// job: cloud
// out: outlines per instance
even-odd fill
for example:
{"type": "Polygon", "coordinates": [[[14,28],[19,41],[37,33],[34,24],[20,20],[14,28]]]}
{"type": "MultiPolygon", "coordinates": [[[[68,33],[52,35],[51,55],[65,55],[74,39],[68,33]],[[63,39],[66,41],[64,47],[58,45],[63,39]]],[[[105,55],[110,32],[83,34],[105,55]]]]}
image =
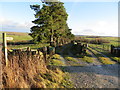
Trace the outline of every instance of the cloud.
{"type": "Polygon", "coordinates": [[[82,35],[105,35],[105,33],[100,33],[95,31],[91,29],[83,29],[85,30],[81,30],[78,32],[73,32],[75,33],[79,35],[79,34],[82,35]]]}
{"type": "Polygon", "coordinates": [[[79,23],[75,23],[69,26],[71,27],[73,31],[72,30],[73,33],[79,35],[77,34],[88,35],[92,35],[107,36],[118,36],[118,22],[116,21],[117,22],[110,20],[111,21],[100,20],[99,21],[91,22],[85,22],[81,23],[77,24],[79,23]]]}
{"type": "Polygon", "coordinates": [[[0,26],[2,29],[2,31],[10,31],[23,32],[29,32],[31,27],[33,26],[33,24],[29,22],[25,22],[21,23],[10,20],[2,19],[0,21],[1,26],[0,26]]]}

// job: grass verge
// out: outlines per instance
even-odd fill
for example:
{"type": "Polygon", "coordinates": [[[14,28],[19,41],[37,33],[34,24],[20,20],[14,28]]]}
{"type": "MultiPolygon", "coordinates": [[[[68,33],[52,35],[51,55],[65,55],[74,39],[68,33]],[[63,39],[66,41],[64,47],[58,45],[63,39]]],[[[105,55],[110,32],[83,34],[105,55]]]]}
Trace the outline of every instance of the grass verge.
{"type": "Polygon", "coordinates": [[[83,58],[79,58],[88,63],[93,63],[94,62],[92,57],[84,56],[83,58]]]}
{"type": "Polygon", "coordinates": [[[94,62],[93,58],[89,52],[88,51],[87,49],[86,54],[85,56],[81,55],[77,55],[78,58],[88,63],[93,63],[94,62]]]}
{"type": "Polygon", "coordinates": [[[67,56],[67,57],[64,58],[68,61],[79,62],[77,60],[72,57],[67,56]]]}
{"type": "Polygon", "coordinates": [[[61,61],[56,59],[53,59],[51,60],[49,65],[62,66],[66,65],[61,61]]]}
{"type": "Polygon", "coordinates": [[[96,51],[96,50],[89,48],[88,49],[92,51],[97,58],[104,64],[115,64],[115,62],[111,61],[110,58],[105,57],[101,54],[96,51]]]}
{"type": "Polygon", "coordinates": [[[111,59],[118,62],[119,64],[120,62],[120,57],[117,57],[111,54],[110,52],[99,49],[101,48],[91,47],[98,51],[104,54],[111,59]]]}

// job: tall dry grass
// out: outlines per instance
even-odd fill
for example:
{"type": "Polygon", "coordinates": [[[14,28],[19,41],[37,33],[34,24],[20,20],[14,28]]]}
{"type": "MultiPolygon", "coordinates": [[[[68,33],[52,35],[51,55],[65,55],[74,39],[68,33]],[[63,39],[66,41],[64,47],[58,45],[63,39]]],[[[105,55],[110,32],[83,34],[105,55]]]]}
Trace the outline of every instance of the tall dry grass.
{"type": "Polygon", "coordinates": [[[68,74],[66,77],[66,74],[59,68],[55,66],[52,66],[48,65],[47,67],[43,54],[35,54],[28,52],[30,53],[24,52],[17,52],[15,53],[9,53],[8,57],[9,63],[8,61],[8,66],[5,66],[5,62],[3,52],[2,55],[2,84],[2,88],[57,88],[72,87],[72,85],[68,79],[68,74]]]}
{"type": "Polygon", "coordinates": [[[8,60],[9,60],[7,68],[5,65],[4,55],[2,53],[2,88],[44,88],[44,85],[41,83],[37,83],[37,80],[34,78],[40,73],[46,73],[48,70],[44,61],[43,55],[33,55],[30,53],[28,54],[24,52],[20,52],[22,53],[16,53],[14,56],[13,53],[8,55],[8,60]]]}

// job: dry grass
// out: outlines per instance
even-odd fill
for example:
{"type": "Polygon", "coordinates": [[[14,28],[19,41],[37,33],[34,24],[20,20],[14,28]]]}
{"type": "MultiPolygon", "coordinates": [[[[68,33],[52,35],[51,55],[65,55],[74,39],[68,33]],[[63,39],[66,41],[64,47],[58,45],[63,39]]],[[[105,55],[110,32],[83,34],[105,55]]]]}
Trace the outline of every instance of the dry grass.
{"type": "Polygon", "coordinates": [[[9,59],[8,65],[9,64],[6,68],[5,64],[4,59],[2,59],[3,61],[2,60],[3,70],[3,88],[24,88],[39,87],[43,87],[42,84],[38,85],[36,85],[36,80],[35,82],[34,77],[40,73],[40,72],[45,73],[46,73],[48,69],[47,69],[44,61],[43,56],[38,56],[40,55],[35,56],[29,55],[28,57],[28,55],[24,53],[25,54],[17,55],[9,55],[8,59],[9,59]]]}
{"type": "Polygon", "coordinates": [[[9,64],[6,68],[5,64],[4,55],[2,58],[2,66],[3,70],[2,75],[2,88],[59,88],[70,87],[68,83],[67,82],[64,77],[66,76],[66,74],[62,72],[59,68],[55,68],[53,67],[51,68],[46,66],[46,64],[42,55],[28,55],[24,53],[13,55],[10,54],[8,57],[9,61],[9,64]]]}

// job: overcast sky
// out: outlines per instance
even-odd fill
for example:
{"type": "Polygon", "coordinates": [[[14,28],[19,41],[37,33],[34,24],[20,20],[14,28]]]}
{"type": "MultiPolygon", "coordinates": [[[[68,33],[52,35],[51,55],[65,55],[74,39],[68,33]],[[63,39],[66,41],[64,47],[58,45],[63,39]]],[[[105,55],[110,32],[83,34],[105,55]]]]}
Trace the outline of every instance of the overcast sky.
{"type": "MultiPolygon", "coordinates": [[[[73,35],[74,34],[81,35],[92,35],[109,36],[118,36],[118,2],[81,2],[66,2],[66,0],[64,5],[66,9],[68,14],[69,14],[68,21],[67,21],[69,26],[72,30],[73,35]]],[[[34,24],[31,23],[31,21],[35,19],[34,16],[34,11],[30,9],[30,5],[36,4],[40,4],[40,2],[0,2],[0,28],[2,28],[2,31],[8,31],[25,32],[30,32],[30,26],[31,28],[34,24]]],[[[39,1],[41,0],[36,0],[39,1]]]]}

